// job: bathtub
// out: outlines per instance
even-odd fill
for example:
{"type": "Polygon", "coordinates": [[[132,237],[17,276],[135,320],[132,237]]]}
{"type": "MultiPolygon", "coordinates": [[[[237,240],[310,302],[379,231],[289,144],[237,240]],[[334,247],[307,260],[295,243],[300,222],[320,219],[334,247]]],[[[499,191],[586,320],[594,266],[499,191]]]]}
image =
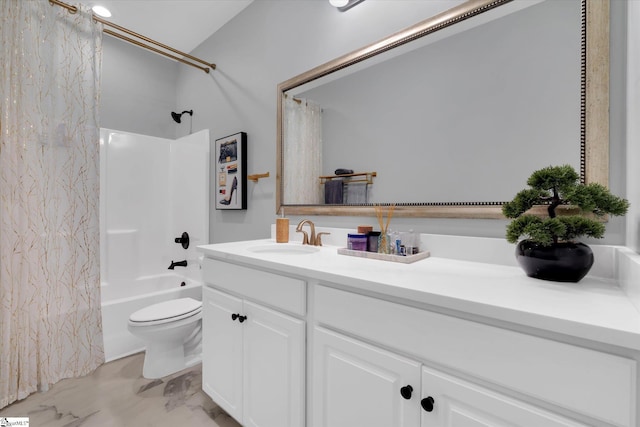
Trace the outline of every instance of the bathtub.
{"type": "Polygon", "coordinates": [[[128,283],[105,284],[101,286],[103,336],[105,357],[107,362],[124,357],[141,351],[145,348],[143,342],[129,332],[127,327],[130,314],[149,305],[168,300],[185,297],[190,297],[198,300],[202,300],[202,283],[176,274],[164,274],[155,276],[149,276],[132,281],[128,283]],[[185,286],[181,286],[181,282],[185,282],[185,286]]]}

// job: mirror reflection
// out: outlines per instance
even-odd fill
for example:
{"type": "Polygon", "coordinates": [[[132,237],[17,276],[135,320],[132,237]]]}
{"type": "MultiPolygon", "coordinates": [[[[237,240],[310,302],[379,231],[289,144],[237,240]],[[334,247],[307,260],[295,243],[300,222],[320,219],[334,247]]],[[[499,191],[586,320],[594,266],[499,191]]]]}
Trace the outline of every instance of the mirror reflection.
{"type": "Polygon", "coordinates": [[[405,46],[400,56],[393,50],[386,52],[390,59],[379,56],[346,69],[359,68],[338,78],[332,73],[286,89],[282,94],[281,200],[281,205],[360,205],[364,204],[497,205],[513,196],[520,189],[532,170],[553,164],[569,164],[581,171],[581,85],[582,81],[581,38],[583,29],[580,0],[548,1],[514,1],[516,11],[502,10],[493,17],[486,13],[463,22],[465,30],[422,37],[423,46],[409,49],[405,46]],[[335,175],[336,171],[360,174],[355,176],[335,175]]]}

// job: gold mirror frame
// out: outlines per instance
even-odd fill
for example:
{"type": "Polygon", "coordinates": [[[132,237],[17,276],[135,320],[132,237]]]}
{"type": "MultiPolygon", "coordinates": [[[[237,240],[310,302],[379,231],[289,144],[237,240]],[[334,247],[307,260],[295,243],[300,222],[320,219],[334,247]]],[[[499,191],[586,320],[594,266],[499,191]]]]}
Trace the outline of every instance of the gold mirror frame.
{"type": "MultiPolygon", "coordinates": [[[[580,160],[580,179],[586,183],[599,183],[608,188],[609,169],[609,0],[581,0],[582,35],[581,39],[580,160]]],[[[283,203],[283,149],[284,139],[283,108],[285,92],[425,36],[512,1],[508,0],[470,0],[377,42],[328,62],[279,84],[277,104],[277,165],[276,188],[276,214],[284,207],[288,215],[316,215],[375,216],[374,205],[288,205],[283,203]]],[[[448,203],[412,203],[396,204],[393,216],[441,218],[478,218],[503,219],[500,202],[452,202],[448,203]]]]}

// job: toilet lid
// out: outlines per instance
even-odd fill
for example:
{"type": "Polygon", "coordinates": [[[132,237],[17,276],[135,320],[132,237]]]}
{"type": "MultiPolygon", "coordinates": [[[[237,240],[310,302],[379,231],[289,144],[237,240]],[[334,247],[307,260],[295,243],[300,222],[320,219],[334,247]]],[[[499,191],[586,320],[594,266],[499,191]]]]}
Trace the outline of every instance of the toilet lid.
{"type": "Polygon", "coordinates": [[[130,316],[129,320],[133,322],[151,322],[161,320],[177,318],[188,317],[201,310],[202,306],[202,302],[189,297],[166,301],[151,305],[135,312],[130,316]]]}

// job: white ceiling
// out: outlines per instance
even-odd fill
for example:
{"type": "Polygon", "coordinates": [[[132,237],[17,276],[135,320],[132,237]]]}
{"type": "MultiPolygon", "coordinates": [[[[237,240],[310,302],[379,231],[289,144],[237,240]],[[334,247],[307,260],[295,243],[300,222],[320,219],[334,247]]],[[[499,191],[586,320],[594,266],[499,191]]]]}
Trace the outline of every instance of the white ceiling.
{"type": "MultiPolygon", "coordinates": [[[[98,4],[106,7],[112,12],[112,17],[104,19],[184,52],[189,53],[251,3],[254,0],[79,0],[79,2],[91,7],[98,4]]],[[[75,1],[68,1],[70,5],[75,1]]]]}

